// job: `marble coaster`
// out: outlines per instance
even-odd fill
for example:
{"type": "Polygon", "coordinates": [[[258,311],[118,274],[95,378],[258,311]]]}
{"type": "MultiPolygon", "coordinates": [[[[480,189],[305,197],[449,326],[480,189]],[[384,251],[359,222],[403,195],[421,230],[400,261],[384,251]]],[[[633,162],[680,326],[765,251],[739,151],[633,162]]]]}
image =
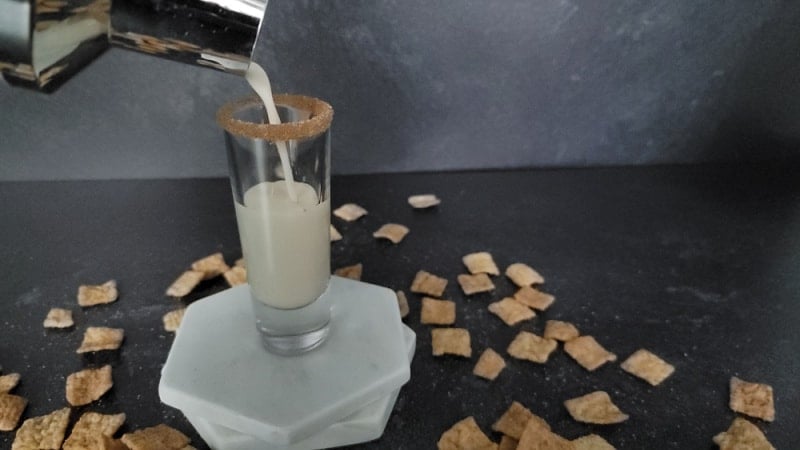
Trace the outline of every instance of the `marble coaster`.
{"type": "MultiPolygon", "coordinates": [[[[394,407],[395,402],[400,391],[396,390],[388,396],[371,403],[355,413],[308,438],[287,446],[272,444],[242,433],[215,424],[203,418],[187,416],[187,418],[210,447],[217,450],[250,450],[254,449],[269,450],[314,450],[342,446],[371,441],[381,436],[394,407]]],[[[413,360],[416,344],[416,336],[411,329],[403,324],[404,340],[407,348],[409,363],[413,360]]]]}
{"type": "Polygon", "coordinates": [[[395,293],[389,289],[333,276],[326,292],[332,299],[331,333],[320,347],[306,354],[287,357],[269,353],[262,346],[251,307],[249,285],[235,287],[194,303],[188,308],[162,371],[158,392],[163,403],[179,409],[188,417],[212,418],[216,424],[276,445],[289,445],[314,435],[376,400],[390,395],[410,379],[410,367],[395,293]]]}

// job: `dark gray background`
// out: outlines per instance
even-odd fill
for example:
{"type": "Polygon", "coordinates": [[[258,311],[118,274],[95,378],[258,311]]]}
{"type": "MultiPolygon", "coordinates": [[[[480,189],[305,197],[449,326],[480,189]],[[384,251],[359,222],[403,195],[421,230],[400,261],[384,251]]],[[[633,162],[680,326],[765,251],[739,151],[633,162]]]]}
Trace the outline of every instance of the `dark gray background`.
{"type": "MultiPolygon", "coordinates": [[[[710,1],[686,0],[505,0],[457,1],[271,0],[255,59],[268,67],[277,90],[317,95],[334,104],[334,172],[353,173],[512,167],[641,164],[784,158],[796,155],[800,132],[800,2],[775,0],[710,1]]],[[[116,49],[109,51],[51,96],[15,89],[0,82],[0,180],[189,177],[224,176],[227,170],[220,132],[212,119],[216,108],[227,99],[248,92],[245,82],[237,77],[116,49]]]]}

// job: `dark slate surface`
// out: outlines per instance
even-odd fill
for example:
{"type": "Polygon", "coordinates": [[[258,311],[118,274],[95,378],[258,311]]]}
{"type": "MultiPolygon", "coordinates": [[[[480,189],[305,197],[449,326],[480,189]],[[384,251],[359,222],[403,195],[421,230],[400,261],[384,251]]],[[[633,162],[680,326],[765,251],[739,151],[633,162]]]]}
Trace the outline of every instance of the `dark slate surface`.
{"type": "MultiPolygon", "coordinates": [[[[433,448],[440,434],[456,421],[473,414],[484,430],[516,399],[547,419],[556,431],[570,438],[596,431],[620,449],[663,448],[713,448],[710,437],[727,428],[734,416],[727,406],[729,376],[769,383],[775,387],[777,418],[772,425],[756,421],[777,448],[790,449],[800,440],[799,329],[800,195],[797,167],[698,167],[686,167],[352,176],[333,179],[333,205],[354,200],[371,213],[352,225],[333,221],[346,238],[332,247],[334,266],[364,262],[364,281],[406,290],[417,269],[425,269],[450,279],[445,295],[458,303],[457,325],[471,329],[474,357],[470,360],[431,357],[429,328],[419,324],[419,296],[410,294],[411,313],[407,321],[418,333],[418,351],[413,363],[411,383],[404,388],[382,440],[353,448],[398,450],[433,448]],[[644,346],[677,366],[677,372],[660,387],[652,387],[622,371],[617,362],[587,373],[559,349],[545,366],[511,359],[497,381],[489,383],[470,374],[479,353],[488,345],[502,353],[519,329],[541,333],[545,319],[568,319],[622,358],[644,346]],[[519,260],[535,266],[547,279],[545,289],[558,297],[553,307],[531,322],[510,329],[486,311],[487,302],[513,293],[513,287],[502,277],[496,278],[497,292],[464,298],[454,280],[463,271],[460,256],[478,250],[491,251],[500,267],[519,260]],[[616,426],[588,426],[571,420],[561,402],[596,389],[605,389],[632,419],[616,426]],[[373,240],[370,233],[387,221],[407,224],[412,233],[398,246],[373,240]],[[444,202],[433,210],[415,211],[405,204],[408,194],[436,192],[444,202]]],[[[194,259],[221,250],[230,262],[240,254],[229,187],[224,179],[191,180],[18,183],[0,183],[0,262],[0,362],[5,373],[19,371],[23,380],[15,392],[30,399],[26,419],[65,406],[64,379],[71,372],[108,361],[114,366],[115,387],[101,401],[75,411],[127,412],[125,431],[165,422],[191,435],[197,448],[205,448],[179,412],[159,403],[156,384],[173,336],[161,330],[161,316],[180,303],[162,295],[167,285],[194,259]],[[126,341],[120,351],[84,357],[74,353],[88,324],[116,326],[126,329],[126,341]],[[119,281],[120,299],[114,304],[81,310],[73,299],[79,283],[100,283],[111,277],[119,281]],[[77,327],[67,331],[44,331],[40,325],[48,309],[57,305],[73,309],[77,327]]],[[[206,283],[189,301],[225,288],[220,280],[206,283]]],[[[0,447],[9,448],[12,436],[0,432],[0,447]]]]}
{"type": "MultiPolygon", "coordinates": [[[[254,59],[268,68],[277,92],[305,93],[327,99],[337,111],[333,127],[334,167],[340,173],[362,173],[555,166],[580,166],[746,160],[797,155],[800,139],[800,51],[800,2],[789,0],[714,1],[681,0],[471,0],[462,2],[343,0],[270,0],[254,59]]],[[[224,101],[249,92],[245,82],[237,77],[113,48],[50,96],[13,89],[0,80],[0,180],[225,177],[226,163],[213,113],[224,101]]]]}

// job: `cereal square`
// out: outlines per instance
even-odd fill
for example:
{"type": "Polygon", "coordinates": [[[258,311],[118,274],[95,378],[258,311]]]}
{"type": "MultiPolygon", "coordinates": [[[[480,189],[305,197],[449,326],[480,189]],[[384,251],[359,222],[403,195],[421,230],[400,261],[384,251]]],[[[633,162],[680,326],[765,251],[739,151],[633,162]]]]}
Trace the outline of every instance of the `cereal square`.
{"type": "Polygon", "coordinates": [[[109,364],[97,369],[86,369],[72,374],[67,377],[66,386],[66,398],[70,405],[75,406],[80,406],[88,404],[102,397],[113,385],[112,374],[112,370],[109,364]]]}
{"type": "Polygon", "coordinates": [[[775,448],[767,439],[761,430],[755,425],[749,421],[743,418],[737,417],[733,421],[728,430],[718,434],[713,438],[713,442],[717,444],[721,450],[775,450],[775,448]]]}
{"type": "Polygon", "coordinates": [[[548,430],[551,428],[544,419],[534,414],[517,401],[513,401],[509,408],[503,414],[492,426],[492,430],[502,433],[515,439],[519,440],[523,433],[529,421],[536,421],[542,427],[548,430]]]}
{"type": "Polygon", "coordinates": [[[639,349],[621,364],[621,368],[627,372],[644,380],[654,387],[662,382],[674,372],[675,368],[654,354],[644,349],[639,349]]]}
{"type": "Polygon", "coordinates": [[[388,223],[383,225],[373,233],[373,237],[380,239],[386,239],[395,244],[400,243],[409,232],[410,230],[404,225],[392,223],[388,223]]]}
{"type": "Polygon", "coordinates": [[[436,297],[441,297],[447,285],[448,281],[445,279],[424,271],[418,271],[414,279],[410,288],[411,292],[424,294],[436,297]]]}
{"type": "Polygon", "coordinates": [[[603,391],[596,391],[586,395],[565,401],[564,403],[569,413],[576,421],[594,424],[611,424],[620,423],[628,419],[628,415],[623,413],[611,400],[609,395],[603,391]]]}
{"type": "Polygon", "coordinates": [[[110,280],[101,285],[83,285],[79,286],[77,298],[78,304],[83,307],[87,307],[102,304],[110,303],[116,301],[118,297],[117,285],[115,280],[110,280]]]}
{"type": "Polygon", "coordinates": [[[76,424],[74,425],[70,434],[63,446],[63,450],[80,450],[108,448],[110,445],[108,441],[117,431],[124,422],[126,417],[124,413],[110,415],[93,412],[86,412],[80,418],[76,424]]]}
{"type": "Polygon", "coordinates": [[[508,266],[505,272],[506,276],[515,284],[519,287],[530,286],[534,284],[543,284],[545,281],[541,275],[528,265],[521,263],[515,263],[508,266]]]}
{"type": "Polygon", "coordinates": [[[454,301],[444,300],[438,300],[427,297],[422,298],[421,315],[421,324],[450,325],[454,323],[456,318],[456,310],[454,301]]]}
{"type": "Polygon", "coordinates": [[[506,366],[504,359],[496,352],[492,348],[487,348],[481,355],[473,370],[474,375],[490,380],[494,380],[506,366]]]}
{"type": "Polygon", "coordinates": [[[190,270],[181,274],[169,287],[166,291],[166,295],[169,296],[179,298],[186,296],[202,281],[205,275],[203,272],[190,270]]]}
{"type": "Polygon", "coordinates": [[[67,328],[72,327],[74,323],[71,310],[59,308],[52,308],[48,313],[44,321],[43,326],[46,328],[67,328]]]}
{"type": "Polygon", "coordinates": [[[330,237],[330,242],[335,242],[341,240],[343,237],[339,231],[331,224],[330,227],[330,233],[329,231],[330,237]]]}
{"type": "Polygon", "coordinates": [[[467,358],[471,357],[472,352],[471,347],[469,330],[461,328],[436,328],[431,330],[432,338],[432,352],[434,356],[441,356],[447,354],[462,356],[467,358]]]}
{"type": "Polygon", "coordinates": [[[230,287],[233,287],[247,283],[247,273],[245,268],[240,266],[234,266],[223,274],[224,278],[230,287]]]}
{"type": "Polygon", "coordinates": [[[432,194],[420,194],[418,195],[413,195],[408,197],[408,203],[415,209],[423,209],[438,205],[442,202],[436,195],[432,194]]]}
{"type": "Polygon", "coordinates": [[[20,379],[20,373],[11,373],[1,376],[0,377],[0,394],[4,394],[8,393],[16,387],[20,379]]]}
{"type": "Polygon", "coordinates": [[[766,384],[756,383],[744,381],[736,377],[732,377],[730,381],[730,398],[729,405],[732,410],[752,417],[759,418],[766,421],[773,421],[775,417],[775,412],[773,398],[773,391],[772,387],[766,384]]]}
{"type": "Polygon", "coordinates": [[[514,295],[514,299],[523,304],[531,308],[541,311],[547,310],[553,303],[555,301],[555,297],[529,286],[522,286],[514,295]]]}
{"type": "Polygon", "coordinates": [[[590,434],[578,438],[572,441],[575,450],[617,450],[613,446],[600,436],[595,434],[590,434]]]}
{"type": "Polygon", "coordinates": [[[410,310],[407,298],[404,292],[399,289],[396,293],[398,304],[399,309],[401,318],[406,318],[408,315],[410,310]]]}
{"type": "Polygon", "coordinates": [[[552,432],[548,427],[543,426],[539,421],[531,420],[526,425],[518,444],[517,450],[574,450],[572,443],[564,438],[552,432]]]}
{"type": "Polygon", "coordinates": [[[9,394],[0,394],[0,431],[13,431],[16,427],[22,414],[26,407],[28,402],[26,398],[20,396],[9,394]]]}
{"type": "Polygon", "coordinates": [[[514,339],[508,347],[507,352],[513,357],[519,359],[526,360],[538,363],[544,363],[548,361],[549,356],[557,347],[557,342],[551,339],[546,339],[529,332],[521,331],[514,339]]]}
{"type": "Polygon", "coordinates": [[[70,407],[54,411],[47,415],[31,418],[24,421],[22,425],[17,431],[12,446],[12,450],[58,449],[61,447],[69,420],[70,412],[70,407]]]}
{"type": "Polygon", "coordinates": [[[462,274],[458,275],[457,279],[465,295],[471,295],[477,293],[488,292],[494,290],[495,287],[488,275],[484,273],[480,273],[475,275],[462,274]]]}
{"type": "Polygon", "coordinates": [[[566,342],[577,338],[580,334],[577,328],[572,323],[556,320],[547,320],[543,337],[554,339],[559,341],[566,342]]]}
{"type": "Polygon", "coordinates": [[[191,268],[194,271],[204,273],[203,279],[212,279],[228,271],[230,268],[226,263],[222,254],[218,252],[195,261],[192,263],[191,268]]]}
{"type": "Polygon", "coordinates": [[[359,281],[361,280],[363,270],[363,266],[360,262],[356,264],[339,268],[334,271],[334,275],[359,281]]]}
{"type": "Polygon", "coordinates": [[[497,445],[488,438],[479,427],[472,416],[470,416],[458,422],[442,434],[437,444],[439,450],[497,450],[497,445]]]}
{"type": "Polygon", "coordinates": [[[583,367],[589,371],[593,371],[607,362],[612,362],[617,359],[616,355],[609,352],[604,348],[591,336],[582,336],[569,341],[564,344],[564,350],[583,367]]]}
{"type": "Polygon", "coordinates": [[[357,220],[367,214],[367,210],[358,205],[354,203],[347,203],[334,210],[333,213],[335,216],[346,221],[351,222],[357,220]]]}
{"type": "Polygon", "coordinates": [[[186,308],[181,308],[174,310],[167,313],[162,317],[163,326],[165,331],[170,332],[176,332],[180,326],[181,323],[186,310],[186,308]]]}
{"type": "Polygon", "coordinates": [[[488,310],[492,313],[496,315],[508,325],[511,326],[523,321],[529,320],[537,315],[532,310],[518,302],[512,298],[505,298],[500,301],[492,303],[488,306],[488,310]]]}
{"type": "Polygon", "coordinates": [[[133,432],[124,434],[121,439],[124,444],[132,450],[180,450],[185,448],[190,442],[189,438],[179,431],[164,424],[160,424],[153,427],[137,430],[133,432]]]}
{"type": "Polygon", "coordinates": [[[466,255],[461,259],[471,274],[485,273],[491,275],[499,275],[499,270],[493,259],[492,255],[487,252],[477,252],[466,255]]]}
{"type": "Polygon", "coordinates": [[[124,330],[105,327],[89,327],[85,330],[83,341],[76,353],[94,352],[104,350],[114,350],[119,348],[124,338],[124,330]]]}
{"type": "Polygon", "coordinates": [[[497,450],[516,450],[518,445],[518,440],[512,438],[506,435],[503,435],[500,442],[497,450]]]}

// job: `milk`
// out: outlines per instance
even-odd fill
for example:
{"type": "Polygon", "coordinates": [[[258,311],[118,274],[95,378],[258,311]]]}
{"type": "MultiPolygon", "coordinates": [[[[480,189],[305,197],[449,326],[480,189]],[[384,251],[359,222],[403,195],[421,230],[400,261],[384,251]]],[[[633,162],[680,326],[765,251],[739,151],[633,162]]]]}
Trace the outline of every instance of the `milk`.
{"type": "Polygon", "coordinates": [[[234,201],[243,254],[247,264],[248,280],[254,297],[259,301],[274,308],[291,309],[303,307],[317,299],[326,289],[330,273],[330,246],[329,242],[330,204],[329,199],[319,203],[315,190],[307,184],[298,182],[277,181],[260,183],[248,189],[243,196],[244,205],[234,201]],[[290,198],[288,186],[292,187],[296,195],[296,202],[290,198]]]}

